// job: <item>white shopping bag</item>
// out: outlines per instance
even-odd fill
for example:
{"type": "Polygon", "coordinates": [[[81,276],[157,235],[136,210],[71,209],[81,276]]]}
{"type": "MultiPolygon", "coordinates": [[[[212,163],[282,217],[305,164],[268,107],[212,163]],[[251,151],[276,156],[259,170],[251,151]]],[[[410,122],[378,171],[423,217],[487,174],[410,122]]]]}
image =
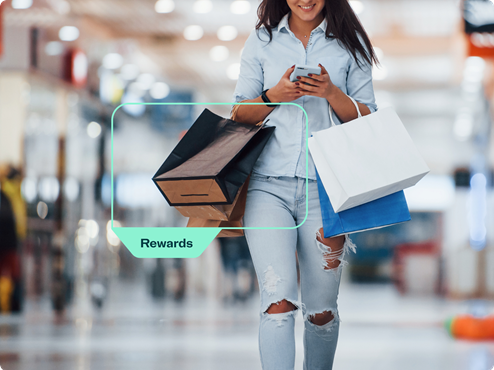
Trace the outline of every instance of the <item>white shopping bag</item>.
{"type": "Polygon", "coordinates": [[[358,106],[354,100],[350,97],[357,108],[359,118],[341,125],[334,125],[331,106],[329,110],[332,127],[313,133],[309,140],[309,149],[315,165],[335,212],[340,212],[391,194],[414,185],[429,172],[429,168],[419,153],[401,121],[398,116],[392,108],[385,108],[365,116],[361,116],[358,106]]]}

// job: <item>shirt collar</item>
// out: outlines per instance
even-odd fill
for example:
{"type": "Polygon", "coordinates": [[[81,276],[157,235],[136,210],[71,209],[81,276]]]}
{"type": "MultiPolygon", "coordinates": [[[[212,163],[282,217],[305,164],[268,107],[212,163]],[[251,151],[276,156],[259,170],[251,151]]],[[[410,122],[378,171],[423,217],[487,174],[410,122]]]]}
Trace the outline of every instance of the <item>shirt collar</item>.
{"type": "MultiPolygon", "coordinates": [[[[280,21],[278,25],[278,30],[280,31],[284,28],[288,31],[290,31],[288,21],[290,14],[290,12],[288,12],[280,21]]],[[[319,29],[324,33],[326,32],[327,24],[325,17],[322,22],[317,26],[315,30],[317,31],[319,29]]]]}

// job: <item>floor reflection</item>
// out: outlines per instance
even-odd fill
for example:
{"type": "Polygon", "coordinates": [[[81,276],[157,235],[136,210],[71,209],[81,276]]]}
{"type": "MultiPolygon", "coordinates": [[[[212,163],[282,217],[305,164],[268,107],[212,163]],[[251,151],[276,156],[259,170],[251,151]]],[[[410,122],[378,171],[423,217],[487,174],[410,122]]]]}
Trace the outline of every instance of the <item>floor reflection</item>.
{"type": "MultiPolygon", "coordinates": [[[[228,369],[249,370],[260,369],[257,344],[258,300],[252,299],[242,302],[232,303],[196,297],[187,297],[182,301],[156,301],[143,295],[141,284],[114,282],[108,301],[101,311],[77,301],[63,318],[56,318],[46,302],[28,302],[24,316],[0,316],[0,365],[3,370],[60,369],[92,370],[107,369],[142,369],[219,370],[228,369]]],[[[341,285],[339,307],[342,320],[337,354],[334,369],[365,370],[491,370],[494,365],[494,343],[480,343],[454,340],[447,334],[442,322],[452,315],[468,310],[468,302],[454,302],[431,297],[400,297],[391,286],[373,285],[352,285],[348,283],[341,285]]],[[[297,369],[302,369],[303,344],[302,339],[303,324],[299,314],[296,327],[297,349],[297,369]]]]}

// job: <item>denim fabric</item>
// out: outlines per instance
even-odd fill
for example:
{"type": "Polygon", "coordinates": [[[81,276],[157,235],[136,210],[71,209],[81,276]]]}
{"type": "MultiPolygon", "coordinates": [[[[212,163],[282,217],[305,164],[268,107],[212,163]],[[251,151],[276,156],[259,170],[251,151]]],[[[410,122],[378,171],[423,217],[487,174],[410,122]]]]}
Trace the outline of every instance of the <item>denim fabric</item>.
{"type": "MultiPolygon", "coordinates": [[[[326,20],[312,31],[306,50],[300,40],[290,31],[288,23],[289,12],[273,30],[273,40],[268,44],[269,38],[264,28],[259,30],[259,37],[254,29],[247,40],[242,53],[240,72],[233,99],[236,102],[258,98],[263,90],[271,88],[276,85],[288,68],[295,64],[314,65],[322,64],[328,72],[333,83],[345,93],[359,102],[367,105],[373,113],[377,108],[375,101],[372,82],[372,67],[362,59],[362,70],[357,64],[349,52],[334,39],[325,39],[326,20]]],[[[306,176],[306,116],[299,107],[291,105],[279,105],[268,115],[269,125],[277,127],[255,165],[253,172],[271,176],[306,176]]],[[[327,99],[311,96],[304,96],[292,101],[304,108],[308,116],[309,134],[330,127],[328,104],[327,99]]],[[[314,165],[309,155],[308,175],[310,179],[316,180],[314,165]]],[[[336,124],[341,123],[336,116],[336,124]]]]}
{"type": "Polygon", "coordinates": [[[306,179],[295,177],[277,177],[252,174],[249,185],[244,220],[244,227],[294,227],[302,223],[300,227],[288,230],[270,229],[246,229],[245,233],[257,275],[261,295],[259,345],[263,370],[294,370],[295,352],[294,325],[296,313],[301,309],[304,317],[304,370],[331,370],[338,338],[339,322],[337,299],[342,267],[345,263],[343,259],[350,248],[355,249],[348,237],[345,243],[338,268],[328,269],[323,254],[329,252],[330,248],[316,240],[317,231],[322,227],[322,221],[318,195],[317,182],[313,180],[308,181],[308,199],[306,199],[306,179]],[[285,299],[292,303],[299,309],[285,313],[269,314],[265,312],[270,306],[285,299]],[[335,318],[323,326],[318,326],[309,321],[310,316],[330,310],[335,318]],[[300,269],[301,301],[298,297],[298,285],[296,261],[297,256],[300,269]],[[302,225],[306,212],[306,200],[309,208],[306,220],[302,225]]]}

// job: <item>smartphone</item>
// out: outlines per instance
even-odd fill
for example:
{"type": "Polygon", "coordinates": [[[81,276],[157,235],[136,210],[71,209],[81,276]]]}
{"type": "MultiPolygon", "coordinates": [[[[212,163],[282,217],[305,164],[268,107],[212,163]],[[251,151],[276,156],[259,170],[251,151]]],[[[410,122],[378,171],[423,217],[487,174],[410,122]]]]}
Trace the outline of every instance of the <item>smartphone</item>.
{"type": "Polygon", "coordinates": [[[290,81],[293,82],[298,81],[297,76],[306,77],[311,78],[307,75],[309,74],[320,75],[321,73],[321,68],[318,66],[300,65],[296,64],[294,70],[290,76],[290,81]]]}

